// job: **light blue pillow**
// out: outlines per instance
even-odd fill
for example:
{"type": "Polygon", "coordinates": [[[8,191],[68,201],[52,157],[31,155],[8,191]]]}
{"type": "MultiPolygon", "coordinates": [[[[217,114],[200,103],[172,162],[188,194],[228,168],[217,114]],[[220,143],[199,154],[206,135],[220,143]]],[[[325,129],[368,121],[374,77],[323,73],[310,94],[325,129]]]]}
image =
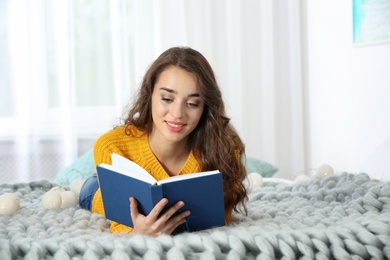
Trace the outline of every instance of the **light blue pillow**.
{"type": "Polygon", "coordinates": [[[246,169],[248,174],[254,172],[258,173],[263,177],[267,177],[265,178],[272,177],[278,170],[278,168],[271,164],[261,160],[251,157],[247,157],[246,160],[246,169]]]}
{"type": "Polygon", "coordinates": [[[70,165],[59,172],[54,181],[56,183],[60,185],[70,185],[74,180],[79,179],[84,179],[84,180],[88,178],[96,173],[96,168],[94,162],[93,153],[92,149],[91,149],[78,158],[75,162],[70,165]]]}

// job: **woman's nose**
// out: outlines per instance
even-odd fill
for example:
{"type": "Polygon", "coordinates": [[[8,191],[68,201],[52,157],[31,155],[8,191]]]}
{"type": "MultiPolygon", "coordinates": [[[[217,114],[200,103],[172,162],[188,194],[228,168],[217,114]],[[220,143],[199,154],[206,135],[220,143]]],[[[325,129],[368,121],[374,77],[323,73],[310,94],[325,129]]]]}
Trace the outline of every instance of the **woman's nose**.
{"type": "Polygon", "coordinates": [[[183,114],[184,106],[184,105],[179,102],[175,102],[177,103],[172,104],[171,111],[171,115],[175,118],[181,118],[183,114]]]}

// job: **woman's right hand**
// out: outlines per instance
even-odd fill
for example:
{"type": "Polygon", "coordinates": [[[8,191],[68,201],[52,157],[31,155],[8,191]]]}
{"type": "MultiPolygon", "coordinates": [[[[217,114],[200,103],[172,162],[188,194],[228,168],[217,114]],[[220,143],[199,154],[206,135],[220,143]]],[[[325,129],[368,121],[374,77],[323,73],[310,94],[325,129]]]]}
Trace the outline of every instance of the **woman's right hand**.
{"type": "Polygon", "coordinates": [[[176,203],[167,210],[159,217],[160,213],[167,204],[168,200],[164,198],[157,203],[150,213],[146,216],[140,213],[138,209],[138,202],[134,197],[130,197],[130,211],[132,220],[134,226],[131,234],[139,234],[157,236],[163,234],[170,234],[180,225],[186,222],[186,217],[190,215],[190,213],[188,210],[181,213],[173,217],[172,217],[178,210],[184,206],[184,202],[180,201],[176,203]]]}

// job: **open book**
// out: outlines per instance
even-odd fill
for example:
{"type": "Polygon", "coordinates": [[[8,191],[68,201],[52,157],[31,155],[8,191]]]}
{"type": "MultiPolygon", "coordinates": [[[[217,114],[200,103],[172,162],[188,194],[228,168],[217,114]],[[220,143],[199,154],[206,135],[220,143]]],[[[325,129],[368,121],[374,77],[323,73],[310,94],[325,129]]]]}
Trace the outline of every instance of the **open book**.
{"type": "Polygon", "coordinates": [[[131,219],[129,197],[134,197],[138,202],[139,210],[143,215],[148,215],[155,205],[163,198],[167,198],[169,202],[162,213],[168,208],[180,200],[186,204],[177,213],[188,210],[192,213],[186,218],[186,222],[177,228],[174,233],[179,233],[185,231],[196,231],[225,225],[224,212],[224,199],[222,179],[222,174],[218,171],[212,171],[187,174],[171,177],[157,182],[149,173],[137,164],[113,152],[112,157],[112,165],[104,164],[97,165],[97,173],[103,201],[106,218],[128,226],[133,227],[133,223],[131,219]]]}

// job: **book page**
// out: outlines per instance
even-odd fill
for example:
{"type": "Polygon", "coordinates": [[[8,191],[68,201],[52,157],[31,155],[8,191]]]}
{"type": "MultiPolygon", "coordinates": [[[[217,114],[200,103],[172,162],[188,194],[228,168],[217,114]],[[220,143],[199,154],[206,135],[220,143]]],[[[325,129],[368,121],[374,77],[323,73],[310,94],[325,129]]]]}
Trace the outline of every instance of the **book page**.
{"type": "Polygon", "coordinates": [[[120,170],[121,173],[131,177],[139,179],[149,183],[153,184],[157,182],[147,171],[137,164],[130,160],[119,155],[115,153],[111,153],[112,165],[115,170],[116,169],[120,170]]]}
{"type": "Polygon", "coordinates": [[[172,182],[184,180],[194,178],[198,178],[215,174],[219,174],[221,172],[218,170],[213,170],[215,171],[210,171],[194,173],[185,174],[181,175],[173,176],[169,178],[164,179],[157,182],[157,184],[160,184],[172,182]]]}

